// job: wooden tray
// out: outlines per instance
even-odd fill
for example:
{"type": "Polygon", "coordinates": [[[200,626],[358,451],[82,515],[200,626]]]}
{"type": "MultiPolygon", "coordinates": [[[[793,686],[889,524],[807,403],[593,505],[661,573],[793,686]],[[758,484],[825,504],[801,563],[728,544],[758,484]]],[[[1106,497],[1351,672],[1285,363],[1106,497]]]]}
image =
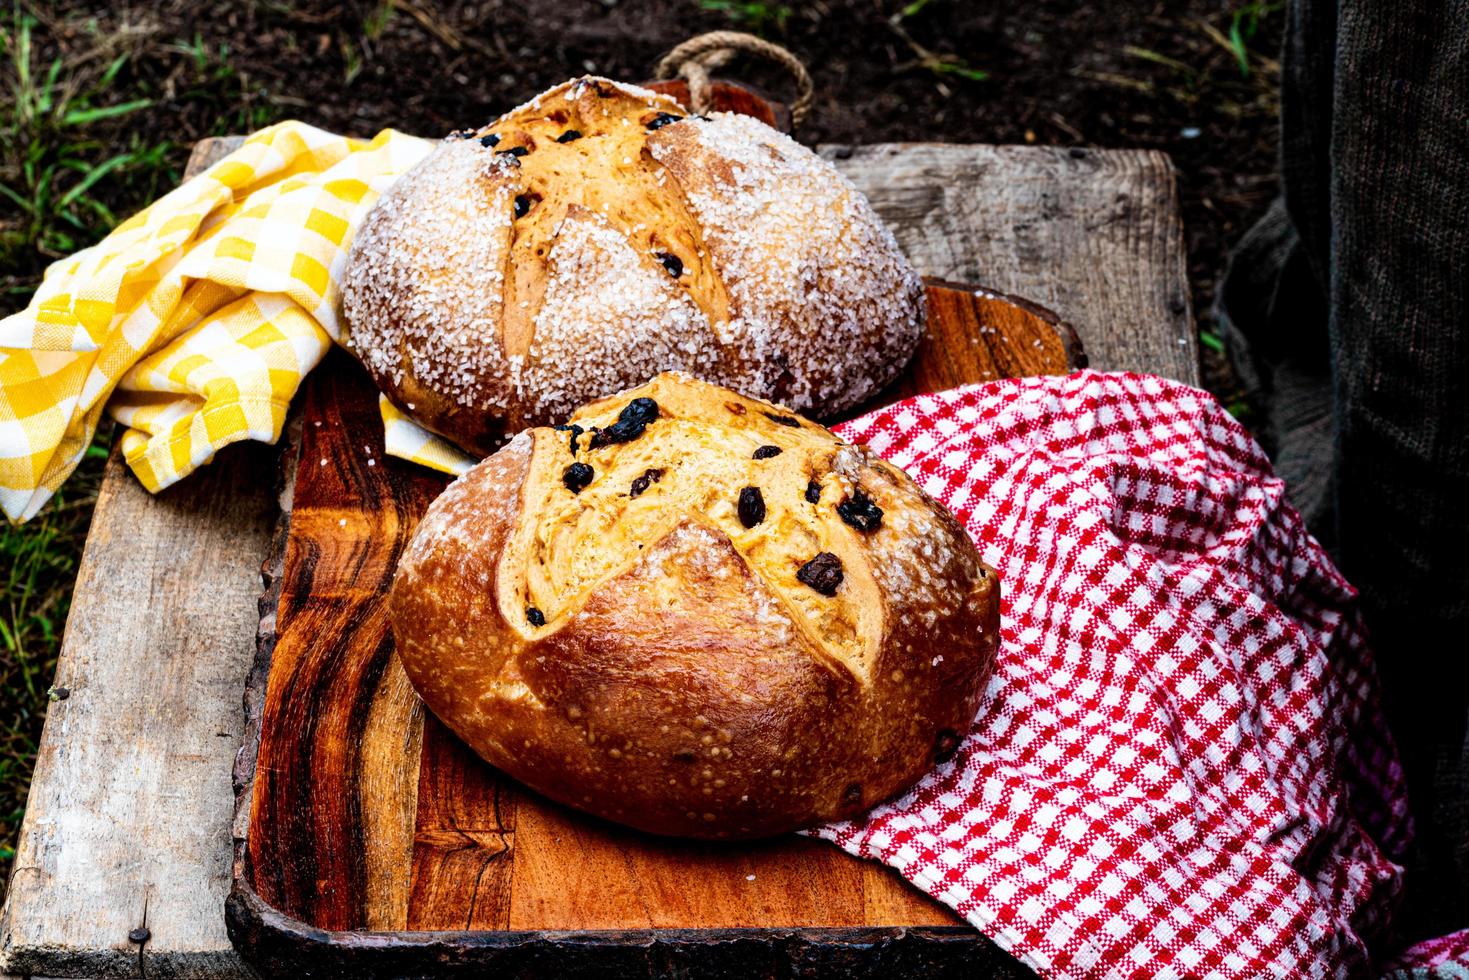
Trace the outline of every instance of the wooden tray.
{"type": "MultiPolygon", "coordinates": [[[[244,694],[248,730],[236,766],[235,860],[226,914],[230,936],[242,954],[268,974],[303,976],[505,975],[509,976],[786,975],[838,972],[845,976],[1030,976],[1030,972],[979,933],[882,866],[853,858],[825,842],[794,836],[752,844],[726,845],[666,840],[630,831],[563,808],[507,780],[467,750],[421,707],[395,657],[383,602],[400,551],[447,478],[384,455],[376,391],[359,365],[338,350],[308,378],[292,448],[283,455],[282,517],[265,576],[257,657],[244,694]]],[[[1075,332],[1042,308],[985,290],[929,282],[929,331],[908,371],[868,409],[921,392],[1000,377],[1068,372],[1085,364],[1075,332]]]]}

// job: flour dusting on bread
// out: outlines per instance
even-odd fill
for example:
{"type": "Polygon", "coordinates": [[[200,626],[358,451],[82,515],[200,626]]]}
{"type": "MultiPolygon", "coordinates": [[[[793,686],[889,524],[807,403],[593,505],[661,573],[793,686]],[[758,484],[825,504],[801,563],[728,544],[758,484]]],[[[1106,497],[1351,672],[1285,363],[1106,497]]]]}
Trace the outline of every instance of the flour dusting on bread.
{"type": "Polygon", "coordinates": [[[600,78],[583,78],[552,89],[481,129],[454,133],[380,197],[354,243],[343,282],[343,308],[352,347],[390,399],[420,423],[469,449],[487,452],[514,430],[557,420],[578,403],[640,383],[659,371],[675,369],[823,416],[855,406],[894,378],[912,354],[924,323],[923,285],[863,196],[827,162],[756,119],[737,115],[690,116],[668,97],[600,78]]]}

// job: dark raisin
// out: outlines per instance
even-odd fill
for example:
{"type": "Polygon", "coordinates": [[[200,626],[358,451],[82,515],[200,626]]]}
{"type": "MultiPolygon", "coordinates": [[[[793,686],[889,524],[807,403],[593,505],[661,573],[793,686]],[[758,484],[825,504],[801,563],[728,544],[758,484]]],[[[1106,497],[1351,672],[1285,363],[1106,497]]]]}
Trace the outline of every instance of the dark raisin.
{"type": "Polygon", "coordinates": [[[805,498],[808,503],[815,504],[819,502],[821,494],[821,485],[817,480],[813,479],[808,482],[805,494],[805,498]]]}
{"type": "Polygon", "coordinates": [[[533,626],[539,627],[544,626],[546,621],[543,612],[534,606],[531,606],[526,608],[526,617],[528,622],[533,626]]]}
{"type": "Polygon", "coordinates": [[[522,217],[529,211],[531,204],[530,199],[524,195],[515,196],[514,203],[514,214],[516,218],[522,217]]]}
{"type": "Polygon", "coordinates": [[[648,469],[631,483],[630,497],[635,498],[639,496],[648,489],[650,482],[659,482],[664,471],[660,469],[648,469]]]}
{"type": "Polygon", "coordinates": [[[797,573],[797,579],[819,593],[828,597],[834,596],[844,577],[840,558],[829,552],[821,552],[802,566],[797,573]]]}
{"type": "Polygon", "coordinates": [[[563,431],[570,432],[569,443],[569,447],[572,454],[574,455],[578,452],[577,439],[585,430],[577,424],[563,424],[554,427],[555,431],[563,431]]]}
{"type": "Polygon", "coordinates": [[[934,754],[935,763],[942,764],[948,762],[953,758],[961,742],[959,735],[952,730],[944,729],[939,731],[935,739],[934,754]]]}
{"type": "Polygon", "coordinates": [[[843,800],[846,805],[851,806],[860,806],[862,802],[862,786],[858,783],[852,783],[847,786],[843,794],[843,800]]]}
{"type": "Polygon", "coordinates": [[[696,753],[690,749],[680,749],[673,753],[672,758],[676,761],[686,763],[691,763],[696,761],[697,757],[696,753]]]}
{"type": "Polygon", "coordinates": [[[517,146],[501,151],[497,151],[497,155],[507,155],[518,158],[529,154],[529,149],[523,146],[517,146]]]}
{"type": "Polygon", "coordinates": [[[480,142],[483,147],[492,148],[499,144],[501,138],[499,135],[491,133],[481,138],[480,142]]]}
{"type": "Polygon", "coordinates": [[[606,429],[593,430],[590,445],[593,449],[612,444],[627,442],[637,438],[642,434],[647,424],[657,419],[659,415],[658,404],[651,398],[641,397],[630,402],[619,414],[618,420],[606,429]]]}
{"type": "Polygon", "coordinates": [[[661,112],[645,125],[648,131],[654,131],[668,124],[679,121],[684,117],[665,112],[661,112]]]}
{"type": "Polygon", "coordinates": [[[765,416],[777,424],[788,427],[795,428],[800,428],[800,422],[793,417],[778,415],[772,413],[766,412],[765,416]]]}
{"type": "Polygon", "coordinates": [[[556,142],[564,144],[580,139],[583,135],[580,131],[573,129],[569,129],[556,138],[556,142]]]}
{"type": "Polygon", "coordinates": [[[469,138],[474,136],[474,130],[469,129],[457,130],[449,133],[446,139],[453,139],[460,140],[469,138]]]}
{"type": "Polygon", "coordinates": [[[660,252],[656,256],[671,276],[676,278],[682,275],[683,269],[683,264],[680,258],[672,253],[660,252]]]}
{"type": "Polygon", "coordinates": [[[844,522],[862,532],[871,532],[880,526],[883,512],[861,489],[855,491],[851,497],[842,501],[837,507],[838,512],[844,522]]]}
{"type": "Polygon", "coordinates": [[[760,488],[751,486],[742,489],[738,499],[738,515],[744,527],[752,528],[763,522],[766,515],[766,508],[760,488]]]}
{"type": "Polygon", "coordinates": [[[642,424],[650,423],[659,417],[659,406],[653,399],[646,397],[640,397],[630,402],[619,414],[619,421],[632,420],[642,424]]]}
{"type": "Polygon", "coordinates": [[[780,455],[783,450],[779,447],[772,445],[762,445],[754,451],[752,458],[758,460],[771,458],[780,455]]]}
{"type": "Polygon", "coordinates": [[[592,481],[594,474],[592,467],[584,463],[577,462],[569,465],[563,473],[563,482],[567,489],[574,493],[579,493],[592,481]]]}

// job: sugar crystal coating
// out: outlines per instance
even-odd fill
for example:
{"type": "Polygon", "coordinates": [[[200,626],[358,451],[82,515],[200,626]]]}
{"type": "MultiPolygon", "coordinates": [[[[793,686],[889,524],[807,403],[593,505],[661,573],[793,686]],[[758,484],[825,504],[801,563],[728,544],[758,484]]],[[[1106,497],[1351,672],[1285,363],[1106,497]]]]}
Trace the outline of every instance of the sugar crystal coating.
{"type": "Polygon", "coordinates": [[[862,195],[825,160],[759,121],[738,115],[686,116],[673,100],[644,89],[589,76],[558,86],[464,138],[447,139],[381,197],[354,242],[343,284],[343,307],[353,348],[388,397],[421,423],[469,448],[490,451],[509,431],[560,420],[579,404],[644,381],[662,370],[678,370],[804,411],[829,414],[854,406],[894,378],[915,348],[923,322],[922,284],[862,195]]]}

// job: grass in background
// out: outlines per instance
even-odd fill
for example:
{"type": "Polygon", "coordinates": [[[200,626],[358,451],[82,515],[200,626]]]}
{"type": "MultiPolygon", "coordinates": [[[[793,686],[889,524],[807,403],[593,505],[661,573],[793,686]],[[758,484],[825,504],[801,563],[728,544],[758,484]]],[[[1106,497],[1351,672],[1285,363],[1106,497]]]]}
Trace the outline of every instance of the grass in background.
{"type": "Polygon", "coordinates": [[[214,115],[214,126],[203,135],[248,131],[273,120],[275,109],[254,96],[231,64],[228,46],[207,47],[197,34],[185,39],[170,38],[158,24],[124,14],[105,21],[95,16],[64,18],[45,8],[15,5],[0,27],[0,180],[0,313],[22,307],[47,264],[96,241],[122,220],[176,184],[193,140],[171,138],[177,127],[157,123],[194,110],[214,115]]]}
{"type": "Polygon", "coordinates": [[[169,142],[146,139],[134,130],[126,147],[106,147],[89,134],[94,124],[127,116],[152,105],[151,98],[115,99],[113,87],[130,57],[127,34],[116,34],[93,50],[86,65],[71,65],[58,53],[47,64],[36,58],[33,43],[37,20],[17,9],[4,33],[13,100],[0,139],[0,166],[4,169],[0,191],[19,213],[0,230],[0,264],[14,268],[31,250],[51,259],[72,253],[97,232],[117,225],[117,215],[92,191],[111,176],[121,179],[137,176],[148,182],[147,192],[156,191],[169,142]]]}
{"type": "Polygon", "coordinates": [[[789,5],[745,0],[699,0],[699,5],[703,10],[721,13],[728,17],[733,28],[760,35],[769,34],[772,28],[777,32],[783,32],[793,12],[789,5]]]}

